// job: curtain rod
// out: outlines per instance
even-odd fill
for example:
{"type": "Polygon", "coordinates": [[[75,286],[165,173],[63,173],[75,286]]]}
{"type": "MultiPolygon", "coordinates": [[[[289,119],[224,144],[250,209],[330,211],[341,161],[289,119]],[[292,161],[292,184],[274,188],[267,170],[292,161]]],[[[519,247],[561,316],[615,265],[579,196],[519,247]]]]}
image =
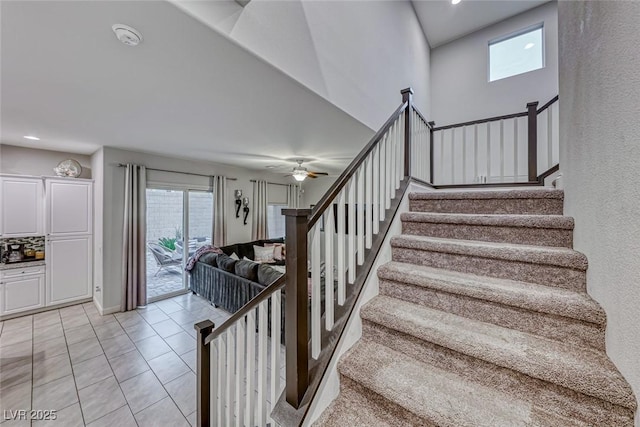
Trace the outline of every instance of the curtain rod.
{"type": "MultiPolygon", "coordinates": [[[[292,184],[286,184],[270,182],[267,181],[267,184],[272,185],[288,186],[292,184]]],[[[258,181],[254,179],[252,179],[251,178],[250,182],[254,183],[258,181]]]]}
{"type": "MultiPolygon", "coordinates": [[[[163,172],[174,173],[189,175],[211,178],[212,175],[198,174],[199,173],[184,172],[161,169],[151,168],[145,168],[148,170],[163,172]]],[[[128,166],[126,164],[118,163],[118,167],[124,167],[128,166]]],[[[237,178],[231,178],[227,177],[227,180],[232,181],[237,181],[237,178]]]]}

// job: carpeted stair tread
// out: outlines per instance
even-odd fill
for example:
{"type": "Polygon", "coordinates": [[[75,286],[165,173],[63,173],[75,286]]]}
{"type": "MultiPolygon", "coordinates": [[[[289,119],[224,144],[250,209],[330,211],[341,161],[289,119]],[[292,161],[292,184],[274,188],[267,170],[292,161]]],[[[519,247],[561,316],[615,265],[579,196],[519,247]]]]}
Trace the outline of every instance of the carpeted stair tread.
{"type": "Polygon", "coordinates": [[[544,264],[577,270],[586,271],[588,264],[586,256],[579,252],[567,248],[525,245],[479,241],[447,239],[403,234],[392,238],[391,243],[392,248],[403,248],[447,253],[485,258],[536,264],[544,264]]]}
{"type": "Polygon", "coordinates": [[[419,192],[413,192],[409,194],[409,200],[475,200],[500,199],[564,199],[564,193],[562,190],[548,189],[517,190],[481,191],[441,191],[419,192]]]}
{"type": "Polygon", "coordinates": [[[458,316],[397,299],[384,296],[377,296],[361,309],[361,315],[363,319],[475,358],[563,387],[627,408],[635,410],[636,404],[632,391],[605,353],[539,337],[526,333],[458,316]]]}
{"type": "Polygon", "coordinates": [[[404,283],[469,297],[486,300],[529,310],[571,318],[600,325],[606,325],[606,315],[603,309],[591,298],[585,293],[577,292],[566,289],[504,279],[475,275],[430,267],[392,261],[380,267],[377,272],[380,279],[404,283]]]}
{"type": "MultiPolygon", "coordinates": [[[[339,369],[341,374],[402,408],[415,414],[426,421],[426,425],[434,424],[440,426],[507,426],[558,425],[559,419],[545,414],[543,423],[533,404],[468,380],[456,374],[442,370],[387,347],[369,340],[363,339],[340,360],[339,369]]],[[[358,412],[360,408],[350,408],[350,412],[358,412]]]]}
{"type": "Polygon", "coordinates": [[[521,215],[513,214],[509,215],[497,214],[470,214],[448,213],[418,212],[406,212],[401,214],[402,221],[449,224],[472,225],[497,226],[506,227],[520,227],[544,229],[554,229],[573,230],[574,224],[573,218],[561,215],[521,215]]]}
{"type": "Polygon", "coordinates": [[[330,405],[313,425],[317,427],[393,427],[416,426],[428,427],[436,425],[427,422],[410,412],[344,376],[340,380],[341,384],[340,395],[330,405]]]}

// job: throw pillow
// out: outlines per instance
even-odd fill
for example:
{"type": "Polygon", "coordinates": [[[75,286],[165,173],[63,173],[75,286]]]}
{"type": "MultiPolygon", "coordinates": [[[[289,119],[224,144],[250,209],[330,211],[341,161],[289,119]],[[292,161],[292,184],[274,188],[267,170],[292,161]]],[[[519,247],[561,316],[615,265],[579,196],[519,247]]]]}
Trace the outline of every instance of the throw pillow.
{"type": "Polygon", "coordinates": [[[271,284],[277,280],[283,274],[266,264],[260,264],[257,271],[257,281],[262,285],[267,286],[271,284]]]}
{"type": "Polygon", "coordinates": [[[239,256],[234,252],[230,255],[230,259],[231,258],[237,261],[240,260],[239,256]]]}
{"type": "Polygon", "coordinates": [[[225,271],[236,274],[235,273],[235,266],[236,260],[226,255],[222,254],[218,256],[217,261],[218,267],[225,271]]]}
{"type": "Polygon", "coordinates": [[[273,247],[273,256],[274,260],[279,261],[283,261],[285,260],[284,255],[284,244],[282,243],[265,243],[264,247],[273,247]]]}
{"type": "Polygon", "coordinates": [[[252,261],[240,260],[235,263],[235,274],[239,276],[247,279],[253,282],[257,281],[257,272],[259,264],[252,261]]]}
{"type": "Polygon", "coordinates": [[[270,263],[275,262],[273,255],[273,247],[267,247],[257,246],[253,245],[254,253],[254,261],[262,263],[270,263]]]}
{"type": "Polygon", "coordinates": [[[217,262],[216,262],[218,254],[214,253],[206,253],[200,257],[199,261],[210,265],[214,267],[217,267],[217,262]]]}

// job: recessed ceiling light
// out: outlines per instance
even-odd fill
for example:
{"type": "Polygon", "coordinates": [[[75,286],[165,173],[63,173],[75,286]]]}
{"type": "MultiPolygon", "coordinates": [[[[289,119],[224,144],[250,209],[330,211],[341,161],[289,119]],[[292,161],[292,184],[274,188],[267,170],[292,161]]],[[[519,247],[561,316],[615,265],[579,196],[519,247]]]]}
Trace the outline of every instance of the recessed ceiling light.
{"type": "Polygon", "coordinates": [[[451,0],[451,3],[454,5],[458,4],[462,1],[460,0],[451,0]]]}
{"type": "Polygon", "coordinates": [[[24,138],[30,140],[38,141],[41,139],[38,137],[29,135],[25,135],[24,138]]]}
{"type": "Polygon", "coordinates": [[[524,49],[527,50],[535,46],[535,44],[533,43],[529,43],[525,45],[524,49]]]}

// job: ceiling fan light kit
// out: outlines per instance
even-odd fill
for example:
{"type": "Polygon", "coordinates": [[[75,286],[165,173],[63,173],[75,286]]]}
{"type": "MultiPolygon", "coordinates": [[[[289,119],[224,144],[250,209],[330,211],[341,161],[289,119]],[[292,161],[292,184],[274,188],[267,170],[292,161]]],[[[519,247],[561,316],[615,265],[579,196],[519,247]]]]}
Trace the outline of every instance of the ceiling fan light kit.
{"type": "Polygon", "coordinates": [[[296,160],[299,166],[294,167],[291,174],[296,181],[300,182],[304,181],[307,177],[316,178],[321,175],[326,176],[329,174],[325,172],[311,172],[306,169],[308,168],[302,167],[303,160],[296,160]]]}

